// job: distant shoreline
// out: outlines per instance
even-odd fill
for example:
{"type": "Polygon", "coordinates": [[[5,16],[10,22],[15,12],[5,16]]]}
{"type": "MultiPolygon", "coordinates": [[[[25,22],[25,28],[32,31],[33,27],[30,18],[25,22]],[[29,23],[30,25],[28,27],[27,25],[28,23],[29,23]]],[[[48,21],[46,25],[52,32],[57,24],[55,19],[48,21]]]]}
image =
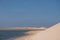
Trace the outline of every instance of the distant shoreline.
{"type": "Polygon", "coordinates": [[[39,30],[41,30],[42,31],[46,29],[36,28],[0,28],[0,30],[36,30],[34,31],[39,30]]]}

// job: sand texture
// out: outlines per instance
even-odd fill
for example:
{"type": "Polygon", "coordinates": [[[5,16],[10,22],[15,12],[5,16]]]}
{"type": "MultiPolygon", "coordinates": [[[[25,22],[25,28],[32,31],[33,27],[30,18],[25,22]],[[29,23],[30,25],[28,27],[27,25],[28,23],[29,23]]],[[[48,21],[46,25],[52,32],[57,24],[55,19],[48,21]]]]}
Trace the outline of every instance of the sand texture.
{"type": "Polygon", "coordinates": [[[26,40],[60,40],[60,23],[59,23],[55,25],[50,28],[47,29],[47,30],[40,32],[39,32],[31,37],[29,37],[31,38],[26,40]]]}
{"type": "Polygon", "coordinates": [[[16,40],[25,40],[29,39],[32,35],[34,35],[39,31],[31,31],[24,33],[28,35],[20,37],[13,39],[16,40]]]}
{"type": "Polygon", "coordinates": [[[17,38],[14,40],[60,40],[60,23],[57,24],[43,31],[31,32],[32,31],[26,33],[28,34],[29,34],[29,35],[17,38]]]}

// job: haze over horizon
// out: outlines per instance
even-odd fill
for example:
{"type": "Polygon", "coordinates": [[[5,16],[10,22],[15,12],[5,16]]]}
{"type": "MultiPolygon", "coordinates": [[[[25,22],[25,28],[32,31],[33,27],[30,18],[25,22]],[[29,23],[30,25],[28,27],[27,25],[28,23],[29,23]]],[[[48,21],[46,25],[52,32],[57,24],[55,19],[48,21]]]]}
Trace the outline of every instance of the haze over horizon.
{"type": "Polygon", "coordinates": [[[23,26],[28,27],[32,26],[31,27],[33,26],[38,27],[42,26],[49,27],[55,24],[60,22],[60,0],[0,0],[0,28],[4,28],[9,27],[7,28],[14,27],[18,27],[23,26]]]}

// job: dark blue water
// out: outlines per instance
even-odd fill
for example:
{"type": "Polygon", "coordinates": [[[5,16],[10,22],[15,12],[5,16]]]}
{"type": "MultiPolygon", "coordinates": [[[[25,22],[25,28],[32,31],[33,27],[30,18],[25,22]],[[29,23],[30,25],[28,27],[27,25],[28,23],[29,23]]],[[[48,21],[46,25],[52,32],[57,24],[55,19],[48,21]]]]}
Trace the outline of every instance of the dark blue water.
{"type": "Polygon", "coordinates": [[[0,40],[6,40],[10,38],[20,37],[26,35],[25,32],[28,32],[28,30],[0,30],[0,40]]]}

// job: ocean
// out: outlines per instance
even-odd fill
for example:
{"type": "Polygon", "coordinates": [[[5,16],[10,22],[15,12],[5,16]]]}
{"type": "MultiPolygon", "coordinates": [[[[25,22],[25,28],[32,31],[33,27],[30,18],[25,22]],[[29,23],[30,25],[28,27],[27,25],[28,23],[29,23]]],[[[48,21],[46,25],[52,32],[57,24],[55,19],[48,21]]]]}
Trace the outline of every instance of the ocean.
{"type": "Polygon", "coordinates": [[[25,33],[29,31],[30,30],[0,30],[0,40],[12,40],[17,37],[20,37],[26,35],[25,33]]]}

